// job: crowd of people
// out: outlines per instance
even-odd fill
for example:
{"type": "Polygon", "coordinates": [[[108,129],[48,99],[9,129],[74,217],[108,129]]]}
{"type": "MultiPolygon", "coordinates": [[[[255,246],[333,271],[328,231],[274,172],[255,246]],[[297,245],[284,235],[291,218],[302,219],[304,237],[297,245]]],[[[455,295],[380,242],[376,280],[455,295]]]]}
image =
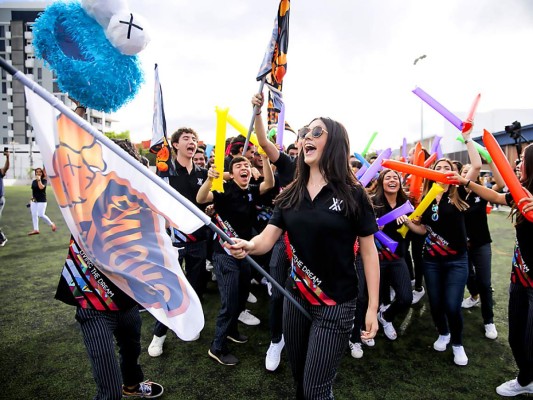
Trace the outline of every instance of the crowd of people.
{"type": "MultiPolygon", "coordinates": [[[[491,163],[495,183],[489,187],[480,179],[481,159],[470,137],[471,129],[462,133],[471,163],[464,165],[442,157],[428,168],[447,174],[451,178],[419,218],[401,215],[380,227],[375,220],[410,202],[416,207],[435,183],[426,178],[418,189],[422,196],[414,196],[413,179],[392,169],[384,169],[364,188],[355,177],[362,164],[349,156],[349,135],[341,123],[326,117],[315,118],[296,133],[286,124],[296,139],[287,149],[280,148],[268,137],[261,114],[263,95],[257,94],[252,97],[258,148],[240,136],[228,140],[223,172],[216,169],[213,156],[199,145],[199,134],[190,128],[179,128],[170,139],[174,154],[167,183],[211,216],[214,223],[236,242],[230,245],[203,227],[190,235],[173,228],[168,230],[189,282],[202,301],[208,280],[216,280],[221,304],[207,355],[222,365],[233,366],[239,362],[232,347],[250,339],[239,331],[239,324],[256,325],[261,322],[246,309],[246,303],[258,301],[250,291],[251,280],[260,279],[249,266],[249,255],[287,292],[283,293],[268,281],[270,345],[265,350],[265,370],[276,371],[285,350],[295,382],[297,399],[333,399],[333,382],[342,356],[348,351],[355,359],[363,358],[364,346],[373,346],[380,324],[388,341],[400,339],[395,327],[397,317],[427,294],[436,334],[433,350],[443,353],[450,344],[455,365],[467,366],[468,340],[464,344],[462,309],[481,305],[481,315],[486,339],[493,340],[499,337],[494,321],[491,279],[491,239],[487,218],[488,203],[510,205],[516,229],[516,243],[512,265],[509,308],[509,342],[519,370],[518,376],[495,389],[503,397],[533,392],[533,280],[528,266],[533,264],[533,253],[529,246],[533,225],[516,209],[520,204],[527,211],[533,209],[533,144],[524,149],[517,167],[529,196],[516,205],[511,195],[499,192],[506,184],[491,163]],[[224,191],[212,191],[213,179],[224,178],[224,191]],[[393,247],[374,235],[380,231],[397,244],[393,247]],[[408,230],[407,236],[398,232],[403,226],[408,230]]],[[[97,398],[119,398],[123,396],[159,397],[163,392],[162,385],[144,380],[138,361],[140,350],[140,320],[137,307],[125,295],[116,297],[119,314],[72,297],[63,275],[56,298],[77,306],[76,318],[80,324],[98,388],[97,398]],[[113,334],[120,348],[121,363],[115,362],[113,334]],[[106,358],[96,355],[103,346],[106,358]]],[[[28,234],[38,234],[38,217],[56,229],[46,215],[46,177],[42,169],[36,169],[31,208],[35,229],[28,234]]],[[[162,355],[168,328],[156,321],[148,353],[152,358],[162,355]]],[[[65,268],[72,269],[72,262],[82,251],[72,239],[65,268]]],[[[416,149],[411,149],[408,162],[414,163],[416,149]]],[[[7,241],[0,230],[2,245],[7,241]]],[[[0,171],[4,175],[9,165],[0,171]]]]}

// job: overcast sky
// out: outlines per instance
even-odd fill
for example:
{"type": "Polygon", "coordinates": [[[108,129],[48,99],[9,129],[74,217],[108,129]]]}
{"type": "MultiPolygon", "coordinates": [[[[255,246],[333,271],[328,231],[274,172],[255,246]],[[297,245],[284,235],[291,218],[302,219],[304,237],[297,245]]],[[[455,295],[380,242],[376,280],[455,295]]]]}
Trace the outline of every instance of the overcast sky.
{"type": "MultiPolygon", "coordinates": [[[[529,0],[401,0],[364,1],[360,0],[291,0],[288,70],[284,82],[286,120],[297,129],[317,116],[328,116],[344,123],[350,135],[352,149],[361,151],[373,131],[379,131],[374,148],[399,147],[404,136],[411,140],[420,137],[420,101],[411,91],[417,84],[454,112],[467,111],[477,92],[482,94],[478,112],[499,109],[532,109],[531,119],[521,124],[533,123],[533,1],[529,0]],[[424,53],[427,57],[414,66],[413,61],[424,53]]],[[[169,134],[181,126],[192,126],[207,143],[214,143],[215,125],[215,106],[228,107],[235,118],[248,127],[251,116],[250,98],[259,86],[255,79],[270,35],[279,0],[129,0],[130,8],[149,21],[152,41],[140,55],[145,73],[146,82],[137,98],[113,116],[121,121],[114,127],[118,131],[129,129],[135,141],[150,139],[151,133],[153,97],[153,65],[158,62],[169,134]]],[[[443,133],[443,119],[427,107],[424,111],[424,131],[428,136],[443,133]]],[[[237,133],[228,128],[228,135],[237,133]]]]}

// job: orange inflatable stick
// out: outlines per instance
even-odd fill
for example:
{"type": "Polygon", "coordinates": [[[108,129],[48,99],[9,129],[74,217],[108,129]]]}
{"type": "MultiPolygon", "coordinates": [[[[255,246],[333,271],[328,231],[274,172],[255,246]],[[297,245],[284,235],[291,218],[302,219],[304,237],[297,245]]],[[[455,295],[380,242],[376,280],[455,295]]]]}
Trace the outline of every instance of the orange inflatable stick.
{"type": "Polygon", "coordinates": [[[409,164],[394,160],[389,159],[382,162],[383,167],[386,168],[392,169],[399,172],[411,174],[416,176],[420,176],[435,182],[439,182],[445,184],[458,184],[458,181],[450,180],[449,177],[453,176],[454,172],[445,173],[422,167],[409,164]]]}
{"type": "MultiPolygon", "coordinates": [[[[484,144],[498,170],[500,173],[513,198],[514,202],[518,205],[519,200],[529,195],[521,184],[498,143],[492,134],[486,130],[484,130],[483,139],[484,144]]],[[[524,203],[518,207],[519,209],[528,221],[533,222],[533,210],[528,211],[527,213],[523,213],[522,209],[528,203],[524,203]]]]}

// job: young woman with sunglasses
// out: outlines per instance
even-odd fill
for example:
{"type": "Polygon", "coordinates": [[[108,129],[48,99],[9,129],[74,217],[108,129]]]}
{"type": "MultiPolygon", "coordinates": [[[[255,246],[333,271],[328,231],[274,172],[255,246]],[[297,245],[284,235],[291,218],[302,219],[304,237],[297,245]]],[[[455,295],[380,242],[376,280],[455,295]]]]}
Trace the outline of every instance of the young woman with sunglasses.
{"type": "Polygon", "coordinates": [[[373,235],[377,230],[374,213],[370,201],[363,188],[357,184],[348,164],[349,144],[347,132],[341,124],[324,117],[315,119],[299,133],[303,138],[297,162],[296,179],[276,198],[276,207],[269,224],[261,234],[248,241],[238,241],[234,246],[226,245],[235,257],[242,258],[249,254],[263,254],[272,248],[284,231],[288,232],[289,250],[291,257],[291,274],[285,286],[292,297],[311,314],[311,321],[285,298],[283,314],[283,329],[286,349],[296,384],[298,399],[333,398],[332,386],[336,371],[349,339],[353,323],[357,293],[357,277],[355,269],[354,244],[358,236],[365,270],[369,296],[369,304],[366,316],[366,329],[361,333],[364,340],[373,338],[377,330],[377,312],[379,292],[379,263],[373,235]]]}
{"type": "MultiPolygon", "coordinates": [[[[509,325],[509,343],[519,370],[517,378],[507,381],[496,388],[496,392],[500,395],[509,397],[524,394],[533,394],[533,274],[531,270],[533,263],[533,249],[531,245],[533,234],[533,223],[529,221],[519,212],[511,194],[498,193],[479,184],[472,180],[457,174],[454,178],[466,187],[486,200],[498,204],[512,206],[511,217],[515,221],[516,239],[512,264],[508,311],[509,325]]],[[[522,185],[527,190],[528,196],[520,201],[518,205],[525,204],[523,211],[527,212],[533,210],[533,152],[533,143],[522,150],[521,161],[517,167],[520,171],[522,185]]]]}

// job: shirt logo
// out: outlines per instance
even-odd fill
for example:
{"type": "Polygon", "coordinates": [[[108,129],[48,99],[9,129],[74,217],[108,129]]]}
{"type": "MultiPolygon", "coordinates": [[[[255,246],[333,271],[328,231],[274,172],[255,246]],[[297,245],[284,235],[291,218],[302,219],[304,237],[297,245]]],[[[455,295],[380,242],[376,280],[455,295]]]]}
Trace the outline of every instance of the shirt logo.
{"type": "Polygon", "coordinates": [[[475,197],[475,203],[479,203],[480,201],[480,197],[475,197]]]}
{"type": "Polygon", "coordinates": [[[343,200],[338,200],[340,199],[333,198],[332,200],[333,202],[331,206],[328,208],[331,210],[339,212],[341,211],[341,206],[343,202],[343,200]]]}
{"type": "Polygon", "coordinates": [[[248,196],[249,202],[252,202],[253,200],[252,194],[250,193],[248,193],[248,196]]]}
{"type": "Polygon", "coordinates": [[[198,179],[198,183],[196,183],[200,186],[204,185],[203,184],[203,179],[201,178],[196,178],[198,179]]]}

